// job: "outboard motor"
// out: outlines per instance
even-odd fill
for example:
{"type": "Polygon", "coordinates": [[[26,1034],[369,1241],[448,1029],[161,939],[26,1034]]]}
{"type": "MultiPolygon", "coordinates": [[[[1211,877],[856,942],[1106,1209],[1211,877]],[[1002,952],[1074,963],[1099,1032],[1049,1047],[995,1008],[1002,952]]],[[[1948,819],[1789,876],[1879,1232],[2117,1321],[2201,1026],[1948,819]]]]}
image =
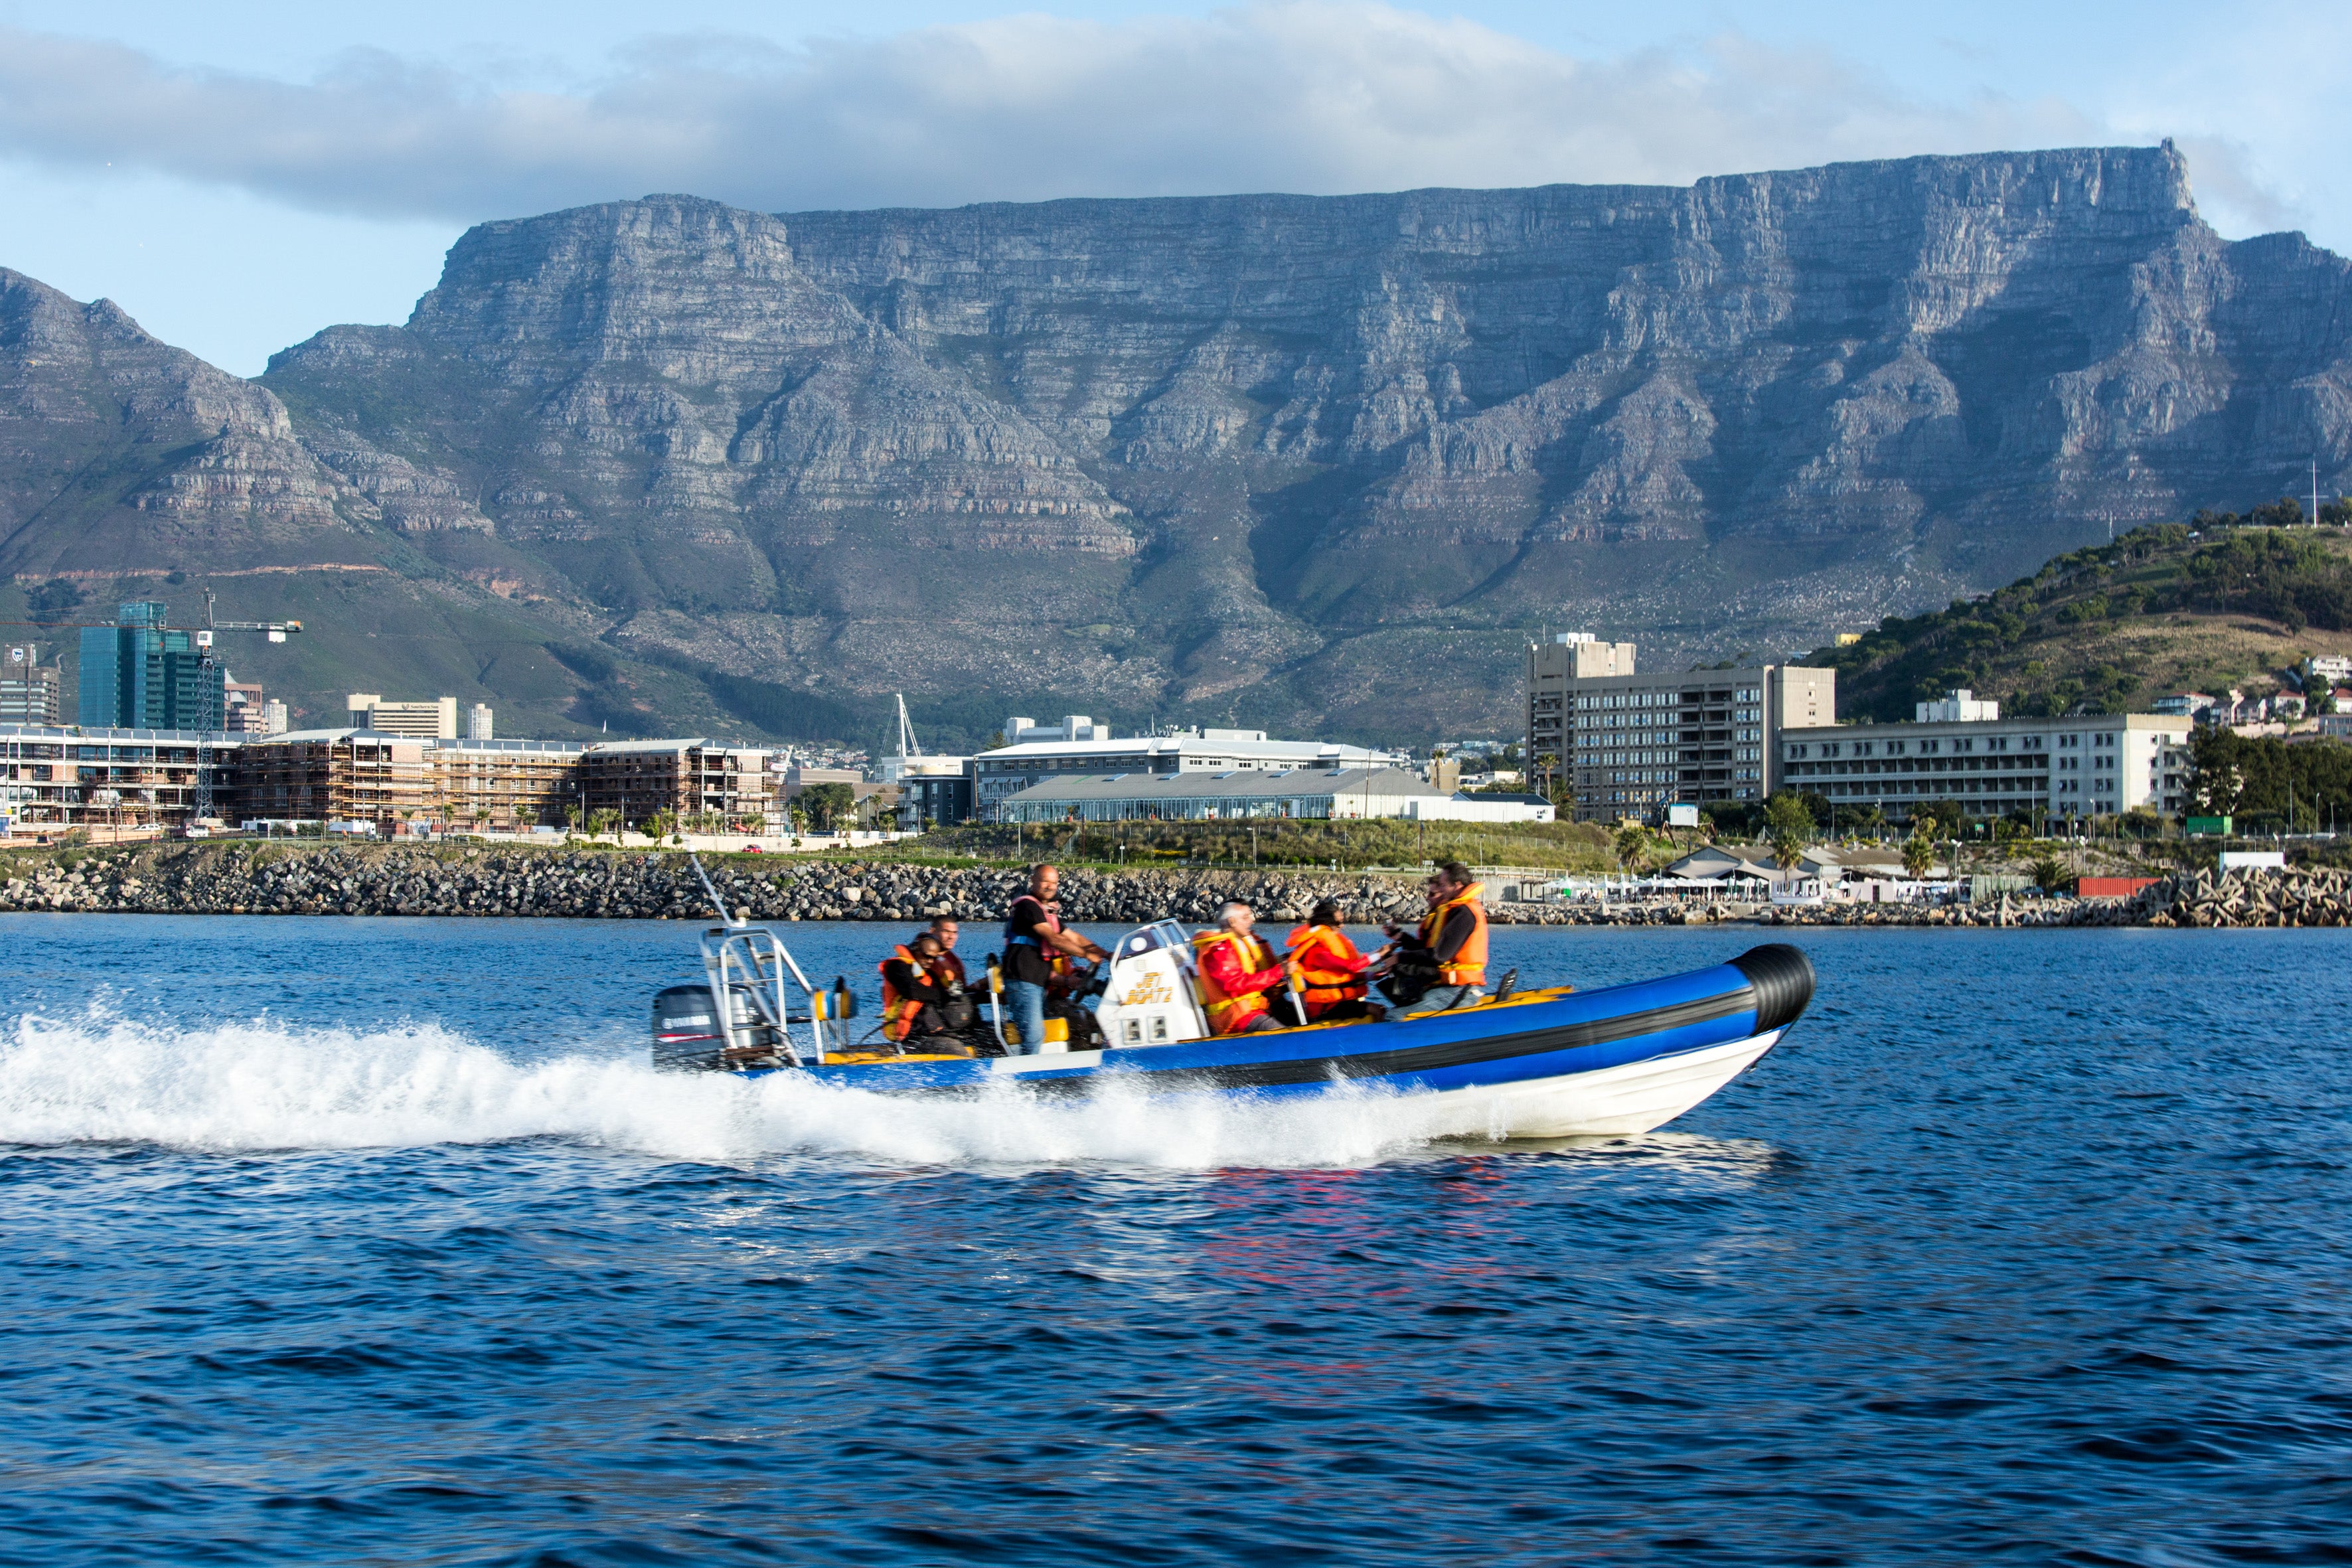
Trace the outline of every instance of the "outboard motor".
{"type": "Polygon", "coordinates": [[[720,1070],[725,1065],[723,1056],[725,1038],[714,1012],[710,990],[707,984],[687,984],[669,987],[656,994],[652,1004],[652,1058],[656,1069],[674,1071],[720,1070]]]}

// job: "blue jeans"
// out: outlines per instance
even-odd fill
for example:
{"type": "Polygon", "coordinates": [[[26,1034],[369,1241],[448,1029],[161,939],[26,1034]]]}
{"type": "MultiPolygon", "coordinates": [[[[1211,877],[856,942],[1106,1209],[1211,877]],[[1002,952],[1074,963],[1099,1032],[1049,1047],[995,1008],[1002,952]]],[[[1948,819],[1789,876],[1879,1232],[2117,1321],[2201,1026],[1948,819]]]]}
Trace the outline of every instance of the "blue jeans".
{"type": "Polygon", "coordinates": [[[1013,1054],[1039,1054],[1045,1037],[1045,1008],[1046,991],[1044,984],[1008,979],[1004,983],[1005,1002],[1020,1032],[1020,1043],[1007,1047],[1013,1054]]]}

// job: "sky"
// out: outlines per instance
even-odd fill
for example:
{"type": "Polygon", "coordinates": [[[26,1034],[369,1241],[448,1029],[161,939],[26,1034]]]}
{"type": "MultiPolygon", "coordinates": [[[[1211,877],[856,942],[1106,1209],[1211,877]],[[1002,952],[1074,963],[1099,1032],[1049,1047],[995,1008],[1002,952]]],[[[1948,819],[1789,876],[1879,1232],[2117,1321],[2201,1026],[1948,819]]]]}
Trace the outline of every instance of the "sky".
{"type": "Polygon", "coordinates": [[[334,322],[403,321],[469,223],[668,190],[774,211],[1096,195],[1352,191],[1582,182],[1684,184],[1703,176],[1851,159],[2174,139],[2187,155],[2200,212],[2230,237],[2294,227],[2339,252],[2351,249],[2352,5],[1992,0],[1937,7],[1803,0],[1767,4],[1474,0],[1442,9],[1352,0],[989,5],[950,0],[715,0],[655,8],[595,0],[376,4],[0,0],[0,262],[81,299],[112,298],[152,332],[239,374],[258,374],[270,353],[334,322]]]}

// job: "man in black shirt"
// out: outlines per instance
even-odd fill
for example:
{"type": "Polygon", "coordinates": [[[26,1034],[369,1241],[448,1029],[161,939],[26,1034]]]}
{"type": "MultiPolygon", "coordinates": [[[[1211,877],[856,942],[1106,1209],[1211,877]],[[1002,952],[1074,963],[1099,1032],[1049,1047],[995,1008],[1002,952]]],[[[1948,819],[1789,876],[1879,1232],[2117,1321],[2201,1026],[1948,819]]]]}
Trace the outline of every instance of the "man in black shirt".
{"type": "Polygon", "coordinates": [[[1047,990],[1060,968],[1066,968],[1068,959],[1082,957],[1095,961],[1107,960],[1108,952],[1081,934],[1062,929],[1057,902],[1058,871],[1053,865],[1034,867],[1026,893],[1016,900],[1009,911],[1004,931],[1005,999],[1014,1012],[1021,1037],[1017,1054],[1036,1054],[1043,1043],[1047,990]]]}

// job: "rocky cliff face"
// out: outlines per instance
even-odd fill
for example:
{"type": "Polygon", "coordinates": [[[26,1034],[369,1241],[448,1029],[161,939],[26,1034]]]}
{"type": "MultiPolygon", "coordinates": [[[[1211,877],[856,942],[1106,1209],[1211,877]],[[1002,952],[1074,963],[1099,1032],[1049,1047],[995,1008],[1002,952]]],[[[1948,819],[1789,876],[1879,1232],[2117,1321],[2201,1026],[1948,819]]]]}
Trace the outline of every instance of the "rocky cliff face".
{"type": "MultiPolygon", "coordinates": [[[[156,537],[163,527],[372,531],[452,574],[597,623],[624,654],[858,700],[893,689],[1406,733],[1510,727],[1520,628],[1583,626],[1640,640],[1653,660],[1805,647],[1829,632],[1998,582],[2116,526],[2302,489],[2314,455],[2331,490],[2352,487],[2352,283],[2345,261],[2286,235],[2227,244],[2200,221],[2170,147],[1921,159],[1709,180],[1689,189],[1610,187],[1060,203],[769,216],[670,195],[477,227],[404,327],[333,329],[280,355],[200,454],[109,435],[157,458],[113,508],[156,537]]],[[[9,389],[0,402],[72,447],[74,413],[9,389]]],[[[72,333],[87,365],[110,331],[88,313],[72,333]]]]}
{"type": "Polygon", "coordinates": [[[0,572],[37,577],[110,578],[127,570],[162,573],[199,562],[224,568],[373,561],[366,504],[297,440],[286,410],[271,393],[152,339],[109,300],[82,305],[29,278],[0,268],[0,572]]]}

